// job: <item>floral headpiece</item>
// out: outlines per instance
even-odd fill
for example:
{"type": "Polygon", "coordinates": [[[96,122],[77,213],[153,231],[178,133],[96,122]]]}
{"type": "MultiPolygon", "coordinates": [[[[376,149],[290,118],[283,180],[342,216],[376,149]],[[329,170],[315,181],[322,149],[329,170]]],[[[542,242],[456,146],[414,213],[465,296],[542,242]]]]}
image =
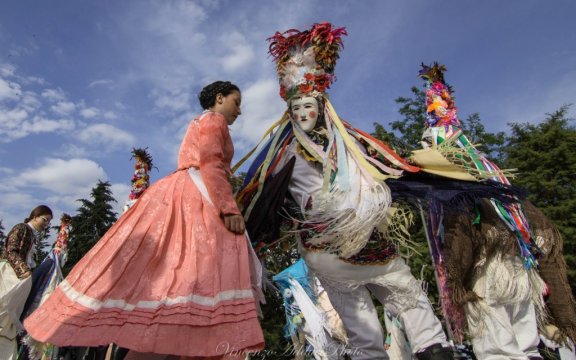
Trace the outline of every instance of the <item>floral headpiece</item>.
{"type": "Polygon", "coordinates": [[[314,24],[310,30],[302,31],[291,29],[283,33],[277,32],[266,40],[270,41],[269,53],[277,63],[277,69],[280,85],[280,95],[284,100],[288,100],[296,95],[304,95],[317,96],[324,93],[335,80],[334,69],[339,56],[339,52],[343,45],[341,36],[348,35],[344,27],[334,29],[331,23],[325,22],[324,23],[314,24]]]}
{"type": "Polygon", "coordinates": [[[67,248],[69,236],[69,227],[71,223],[72,219],[70,215],[64,213],[61,217],[61,224],[60,228],[54,248],[54,252],[58,253],[58,254],[66,250],[67,248]]]}
{"type": "Polygon", "coordinates": [[[129,195],[129,200],[134,200],[138,199],[143,192],[148,188],[149,184],[149,170],[153,167],[152,158],[147,151],[147,148],[144,149],[140,148],[132,148],[132,156],[136,161],[134,166],[135,168],[134,173],[131,180],[132,185],[132,189],[129,195]]]}
{"type": "Polygon", "coordinates": [[[457,116],[457,109],[452,98],[452,88],[445,83],[443,74],[446,70],[446,67],[435,62],[432,67],[422,64],[422,68],[419,72],[419,76],[427,81],[426,88],[426,103],[427,107],[426,116],[426,127],[446,126],[451,125],[458,127],[462,127],[457,116]]]}

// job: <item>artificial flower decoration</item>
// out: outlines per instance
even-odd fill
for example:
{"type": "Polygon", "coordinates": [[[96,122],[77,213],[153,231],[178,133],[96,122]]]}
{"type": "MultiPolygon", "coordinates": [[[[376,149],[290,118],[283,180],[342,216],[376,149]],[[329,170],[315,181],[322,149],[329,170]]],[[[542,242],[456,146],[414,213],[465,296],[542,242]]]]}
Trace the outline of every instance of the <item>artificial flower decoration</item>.
{"type": "Polygon", "coordinates": [[[445,83],[443,73],[446,69],[446,67],[435,62],[432,67],[422,64],[422,68],[419,73],[419,76],[426,80],[426,103],[427,107],[426,122],[427,127],[452,125],[460,127],[460,122],[457,116],[457,109],[452,98],[452,90],[450,86],[445,83]]]}
{"type": "Polygon", "coordinates": [[[147,153],[147,148],[132,148],[132,158],[136,159],[134,173],[131,180],[132,185],[132,189],[129,195],[129,200],[135,200],[139,198],[144,191],[148,188],[150,184],[149,179],[149,170],[153,167],[152,158],[148,152],[147,153]]]}
{"type": "Polygon", "coordinates": [[[342,36],[347,35],[345,28],[333,28],[332,24],[326,22],[314,24],[310,30],[302,31],[291,29],[283,33],[277,32],[270,39],[269,53],[277,63],[277,69],[280,85],[280,95],[285,101],[297,95],[319,96],[323,94],[335,80],[334,70],[340,51],[343,46],[342,36]]]}
{"type": "Polygon", "coordinates": [[[67,249],[69,234],[69,227],[72,219],[70,215],[64,213],[61,217],[61,223],[56,242],[53,251],[58,254],[59,254],[67,249]]]}

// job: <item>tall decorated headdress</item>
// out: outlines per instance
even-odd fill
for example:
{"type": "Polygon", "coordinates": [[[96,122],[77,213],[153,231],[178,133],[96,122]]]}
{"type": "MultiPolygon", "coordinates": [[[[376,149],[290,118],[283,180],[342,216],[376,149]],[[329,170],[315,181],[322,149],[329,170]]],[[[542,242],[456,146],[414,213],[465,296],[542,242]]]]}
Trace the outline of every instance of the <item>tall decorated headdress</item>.
{"type": "Polygon", "coordinates": [[[61,217],[61,223],[60,227],[54,247],[53,251],[57,254],[61,254],[67,250],[69,235],[69,228],[72,219],[70,215],[64,213],[61,217]]]}
{"type": "MultiPolygon", "coordinates": [[[[321,127],[307,133],[298,126],[293,126],[288,110],[283,115],[265,134],[262,140],[264,144],[247,173],[244,184],[237,198],[246,220],[250,225],[251,214],[262,194],[265,184],[271,179],[277,165],[288,147],[297,140],[297,152],[303,149],[306,160],[317,163],[322,169],[323,185],[318,197],[313,200],[316,207],[305,214],[306,221],[329,224],[323,233],[323,239],[332,238],[330,247],[341,256],[347,258],[355,255],[366,245],[364,233],[370,230],[368,224],[379,223],[385,217],[391,203],[390,193],[383,180],[399,177],[405,171],[417,172],[418,168],[411,165],[381,141],[340,119],[325,93],[335,79],[334,70],[342,45],[342,36],[347,34],[345,29],[333,27],[331,23],[319,23],[304,31],[292,29],[282,33],[278,32],[267,40],[271,42],[269,51],[276,63],[281,96],[286,102],[296,96],[309,96],[322,99],[321,104],[324,118],[321,127]]],[[[253,153],[251,152],[232,169],[236,169],[253,153]]]]}
{"type": "Polygon", "coordinates": [[[132,155],[131,159],[135,159],[134,168],[134,172],[131,181],[131,191],[129,195],[129,198],[124,207],[124,211],[127,211],[136,201],[150,185],[150,180],[149,173],[153,165],[153,160],[150,154],[148,153],[147,148],[132,148],[132,155]]]}
{"type": "MultiPolygon", "coordinates": [[[[478,201],[480,196],[489,200],[494,211],[504,223],[515,235],[520,255],[527,270],[537,265],[536,255],[539,251],[532,237],[529,225],[519,202],[519,191],[512,186],[508,178],[514,174],[509,171],[502,170],[472,143],[464,133],[455,103],[452,89],[445,81],[444,74],[446,67],[437,63],[430,66],[422,64],[418,76],[425,80],[426,106],[425,131],[422,138],[426,148],[412,151],[412,161],[424,171],[450,179],[464,180],[459,182],[466,191],[466,195],[478,201]],[[477,185],[487,185],[487,188],[475,193],[477,185]]],[[[436,201],[431,201],[428,206],[428,213],[426,227],[431,252],[436,269],[437,279],[442,297],[442,306],[451,333],[458,339],[462,340],[465,321],[463,309],[452,302],[454,298],[463,299],[471,295],[447,285],[447,271],[445,267],[443,222],[445,217],[454,216],[454,211],[436,201]]],[[[478,217],[474,222],[482,220],[478,217]]]]}
{"type": "Polygon", "coordinates": [[[134,170],[133,176],[131,180],[132,188],[131,192],[129,195],[129,200],[134,200],[138,199],[141,195],[149,186],[150,182],[149,172],[153,166],[152,159],[146,148],[132,148],[132,158],[135,159],[134,170]]]}
{"type": "Polygon", "coordinates": [[[335,80],[334,69],[341,49],[343,45],[342,36],[348,35],[344,27],[335,28],[328,22],[313,24],[311,29],[304,31],[293,29],[281,33],[277,32],[267,40],[270,41],[269,52],[276,62],[280,88],[280,95],[284,100],[288,100],[296,95],[302,95],[317,96],[323,94],[335,80]]]}
{"type": "Polygon", "coordinates": [[[435,63],[432,67],[422,64],[422,68],[419,73],[419,76],[426,80],[426,127],[438,127],[442,126],[447,127],[451,125],[458,127],[462,127],[457,115],[457,109],[453,100],[451,87],[444,81],[443,71],[446,71],[446,66],[435,63]]]}
{"type": "MultiPolygon", "coordinates": [[[[426,97],[427,107],[425,136],[431,144],[432,149],[438,151],[444,158],[470,175],[472,180],[479,181],[490,181],[510,186],[511,184],[508,178],[512,173],[502,170],[471,143],[462,130],[461,124],[457,117],[457,112],[452,95],[452,89],[446,83],[444,79],[445,66],[434,63],[431,67],[423,64],[419,74],[426,82],[426,97]]],[[[518,201],[506,203],[491,199],[492,205],[500,217],[517,237],[520,254],[527,268],[537,264],[535,256],[539,251],[531,234],[529,225],[518,201]]],[[[427,164],[419,157],[415,162],[422,167],[423,171],[427,171],[427,164]]]]}

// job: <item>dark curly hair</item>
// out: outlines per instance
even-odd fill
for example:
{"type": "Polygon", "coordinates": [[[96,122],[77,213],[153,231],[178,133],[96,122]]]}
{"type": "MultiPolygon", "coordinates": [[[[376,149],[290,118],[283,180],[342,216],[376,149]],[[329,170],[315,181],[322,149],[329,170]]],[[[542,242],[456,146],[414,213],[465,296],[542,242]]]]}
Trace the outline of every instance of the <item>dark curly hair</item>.
{"type": "Polygon", "coordinates": [[[240,92],[239,87],[232,83],[228,81],[216,81],[204,87],[198,96],[200,104],[203,109],[208,109],[215,105],[216,99],[217,94],[221,94],[225,96],[229,95],[231,92],[236,91],[240,92]]]}

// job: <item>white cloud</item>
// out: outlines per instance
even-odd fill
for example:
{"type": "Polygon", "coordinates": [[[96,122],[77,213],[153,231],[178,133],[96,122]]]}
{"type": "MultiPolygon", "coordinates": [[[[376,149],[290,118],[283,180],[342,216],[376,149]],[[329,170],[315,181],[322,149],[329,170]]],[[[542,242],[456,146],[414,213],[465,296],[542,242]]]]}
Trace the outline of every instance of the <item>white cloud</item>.
{"type": "Polygon", "coordinates": [[[16,67],[13,64],[3,63],[1,64],[0,65],[0,76],[5,77],[10,77],[14,75],[16,67]]]}
{"type": "Polygon", "coordinates": [[[94,186],[98,180],[106,181],[108,177],[102,167],[92,160],[76,158],[68,160],[47,158],[42,165],[37,167],[26,169],[20,174],[13,178],[11,182],[24,189],[31,186],[45,189],[60,194],[83,194],[94,186]]]}
{"type": "Polygon", "coordinates": [[[114,120],[118,119],[118,115],[112,111],[105,111],[103,114],[104,119],[110,120],[114,120]]]}
{"type": "Polygon", "coordinates": [[[34,76],[27,76],[25,79],[25,83],[28,84],[35,84],[42,85],[46,84],[46,81],[42,78],[34,76]]]}
{"type": "Polygon", "coordinates": [[[14,170],[10,168],[0,167],[0,175],[4,176],[5,175],[9,175],[15,172],[14,171],[14,170]]]}
{"type": "Polygon", "coordinates": [[[65,143],[67,144],[63,144],[61,148],[57,151],[58,156],[66,158],[79,158],[86,157],[89,153],[89,152],[86,148],[73,144],[65,143]]]}
{"type": "MultiPolygon", "coordinates": [[[[276,80],[266,79],[255,83],[242,90],[242,114],[234,125],[231,127],[234,140],[243,142],[247,145],[254,145],[262,137],[264,133],[273,123],[279,119],[286,109],[286,103],[282,100],[278,94],[278,84],[276,80]]],[[[239,145],[238,150],[243,148],[239,145]]]]}
{"type": "Polygon", "coordinates": [[[169,2],[152,3],[153,9],[147,9],[147,20],[144,24],[146,25],[146,30],[152,33],[161,34],[173,39],[173,41],[178,41],[176,35],[184,34],[206,19],[207,15],[204,9],[191,1],[173,1],[169,2]]]}
{"type": "Polygon", "coordinates": [[[228,53],[221,61],[221,63],[225,71],[229,72],[233,72],[247,66],[254,58],[254,52],[251,45],[248,42],[244,36],[237,32],[234,32],[222,37],[220,40],[223,46],[229,46],[228,53]]]}
{"type": "Polygon", "coordinates": [[[45,89],[42,93],[41,95],[42,97],[54,102],[60,102],[66,100],[66,96],[62,90],[60,89],[45,89]]]}
{"type": "Polygon", "coordinates": [[[131,190],[131,186],[121,183],[112,184],[110,188],[112,195],[117,201],[117,203],[113,203],[114,211],[119,215],[123,213],[123,207],[129,195],[131,190]]]}
{"type": "Polygon", "coordinates": [[[22,93],[21,86],[13,82],[6,81],[5,79],[0,78],[0,101],[4,101],[9,100],[15,101],[19,99],[22,93]]]}
{"type": "Polygon", "coordinates": [[[27,118],[29,114],[25,109],[19,108],[14,108],[10,109],[0,108],[0,134],[4,133],[9,131],[18,129],[21,125],[27,118]]]}
{"type": "Polygon", "coordinates": [[[96,185],[95,181],[91,187],[84,190],[76,193],[62,194],[53,195],[47,197],[45,202],[54,210],[53,206],[58,206],[62,208],[69,209],[61,212],[67,212],[70,215],[74,215],[74,211],[81,206],[81,203],[77,200],[82,199],[90,199],[90,190],[96,185]]]}
{"type": "Polygon", "coordinates": [[[2,201],[0,208],[0,218],[5,226],[11,226],[23,220],[29,213],[32,208],[42,203],[48,204],[54,212],[54,217],[59,217],[62,208],[70,214],[80,206],[76,199],[90,198],[90,191],[97,184],[98,180],[108,181],[108,177],[103,168],[92,160],[77,158],[67,160],[51,158],[47,158],[42,161],[41,165],[20,170],[16,176],[9,177],[16,172],[10,170],[4,171],[8,174],[3,177],[0,183],[0,197],[2,201]]]}
{"type": "Polygon", "coordinates": [[[88,107],[90,108],[85,108],[80,110],[79,112],[81,116],[87,119],[90,119],[95,117],[99,115],[100,112],[99,109],[92,107],[88,107]]]}
{"type": "MultiPolygon", "coordinates": [[[[140,88],[146,84],[159,91],[154,94],[161,96],[167,91],[172,91],[179,94],[189,90],[192,86],[198,82],[197,78],[199,73],[219,70],[218,61],[220,54],[206,52],[209,34],[204,33],[212,29],[202,27],[203,22],[207,19],[207,13],[203,7],[191,1],[171,1],[169,2],[147,2],[135,7],[131,7],[129,12],[118,14],[117,24],[123,36],[122,46],[125,50],[122,54],[131,65],[131,70],[117,75],[114,79],[120,87],[136,85],[140,88]]],[[[220,34],[219,30],[213,34],[220,34]]],[[[164,99],[158,100],[165,103],[164,99]]]]}
{"type": "Polygon", "coordinates": [[[126,108],[126,104],[125,106],[122,102],[116,101],[115,103],[114,101],[114,105],[117,109],[121,110],[125,110],[126,108]]]}
{"type": "Polygon", "coordinates": [[[31,134],[56,132],[61,131],[67,131],[72,130],[75,126],[73,121],[66,119],[59,119],[57,120],[49,119],[39,116],[35,116],[30,120],[30,114],[24,108],[16,108],[9,110],[0,108],[0,142],[9,142],[16,139],[22,138],[31,134]]]}
{"type": "Polygon", "coordinates": [[[92,81],[88,86],[88,88],[92,88],[98,86],[105,85],[109,85],[114,83],[114,81],[112,80],[107,79],[104,79],[100,80],[92,81]]]}
{"type": "Polygon", "coordinates": [[[78,137],[81,141],[91,144],[98,145],[103,145],[112,148],[119,146],[130,145],[134,144],[136,139],[132,134],[108,124],[95,124],[84,129],[79,132],[78,137]]]}
{"type": "Polygon", "coordinates": [[[151,93],[151,97],[154,101],[155,106],[161,109],[167,109],[176,112],[181,112],[189,110],[191,101],[191,95],[189,91],[184,91],[177,93],[170,91],[165,92],[156,90],[151,93]]]}
{"type": "Polygon", "coordinates": [[[42,104],[38,98],[37,94],[33,92],[29,91],[25,91],[19,104],[19,106],[25,109],[30,112],[32,112],[36,111],[40,108],[42,104]]]}
{"type": "Polygon", "coordinates": [[[61,101],[50,107],[51,110],[56,114],[64,116],[72,114],[76,109],[76,105],[72,102],[68,101],[61,101]]]}
{"type": "Polygon", "coordinates": [[[35,199],[31,194],[19,191],[11,192],[6,192],[2,191],[0,195],[2,199],[2,208],[0,208],[0,219],[5,229],[5,235],[16,224],[22,222],[29,214],[32,209],[38,204],[35,199]]]}
{"type": "MultiPolygon", "coordinates": [[[[14,192],[2,194],[3,205],[7,207],[18,206],[19,208],[23,204],[31,203],[32,198],[29,194],[21,192],[14,192]]],[[[27,216],[29,212],[25,213],[22,213],[21,220],[27,216]]]]}
{"type": "Polygon", "coordinates": [[[74,129],[75,124],[72,120],[66,119],[60,119],[56,120],[44,118],[40,116],[35,116],[32,122],[26,122],[22,124],[22,130],[28,133],[35,133],[65,131],[69,131],[74,129]]]}

